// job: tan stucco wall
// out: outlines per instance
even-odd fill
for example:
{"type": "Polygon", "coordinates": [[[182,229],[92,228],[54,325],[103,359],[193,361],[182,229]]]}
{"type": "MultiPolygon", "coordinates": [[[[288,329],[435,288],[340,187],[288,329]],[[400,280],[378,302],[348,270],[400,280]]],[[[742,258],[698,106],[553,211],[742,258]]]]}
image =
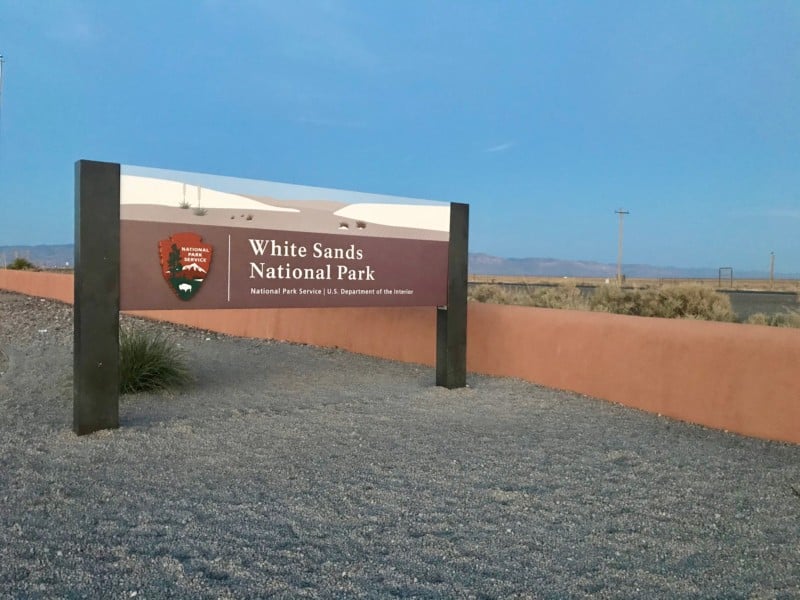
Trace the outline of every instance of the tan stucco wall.
{"type": "MultiPolygon", "coordinates": [[[[547,386],[569,390],[699,424],[763,438],[800,443],[800,331],[721,323],[629,317],[607,314],[470,303],[468,327],[468,369],[472,372],[516,377],[547,386]]],[[[397,360],[433,365],[435,349],[435,309],[339,309],[284,309],[193,311],[149,311],[136,314],[236,335],[285,340],[342,349],[397,360]]],[[[73,279],[70,275],[0,271],[0,288],[72,302],[73,279]]]]}

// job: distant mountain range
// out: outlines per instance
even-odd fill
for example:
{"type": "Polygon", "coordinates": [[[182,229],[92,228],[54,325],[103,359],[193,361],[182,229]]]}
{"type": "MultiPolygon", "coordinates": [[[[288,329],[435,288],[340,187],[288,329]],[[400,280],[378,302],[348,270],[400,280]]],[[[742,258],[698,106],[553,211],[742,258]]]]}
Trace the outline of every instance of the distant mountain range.
{"type": "MultiPolygon", "coordinates": [[[[573,261],[548,258],[504,258],[481,253],[470,253],[469,258],[468,273],[476,275],[504,275],[562,277],[613,278],[616,274],[616,265],[589,261],[573,261]]],[[[18,257],[24,257],[39,266],[48,268],[61,267],[72,267],[74,259],[74,244],[17,246],[0,246],[0,268],[18,257]]],[[[666,267],[638,264],[624,264],[623,273],[630,278],[717,278],[718,268],[694,268],[666,267]]],[[[734,277],[740,279],[768,279],[768,271],[737,271],[734,265],[734,277]]],[[[776,273],[776,277],[798,279],[800,275],[796,273],[776,273]]]]}
{"type": "Polygon", "coordinates": [[[15,246],[0,246],[0,268],[4,267],[16,258],[24,258],[41,267],[50,268],[59,268],[72,267],[74,259],[74,244],[62,244],[57,245],[15,246]]]}

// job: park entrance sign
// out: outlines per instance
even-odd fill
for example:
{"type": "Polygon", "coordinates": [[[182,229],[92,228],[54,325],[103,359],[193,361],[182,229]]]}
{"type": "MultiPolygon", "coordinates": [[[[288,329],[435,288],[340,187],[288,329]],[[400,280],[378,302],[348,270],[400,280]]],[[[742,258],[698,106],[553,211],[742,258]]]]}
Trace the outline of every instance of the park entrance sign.
{"type": "Polygon", "coordinates": [[[76,167],[75,234],[75,327],[74,430],[79,434],[118,426],[118,331],[120,310],[213,309],[437,306],[436,383],[448,388],[464,387],[466,375],[466,317],[468,205],[406,198],[79,160],[76,167]]]}
{"type": "Polygon", "coordinates": [[[120,176],[121,310],[368,306],[443,306],[447,304],[447,272],[451,204],[285,184],[127,166],[122,166],[120,176]]]}

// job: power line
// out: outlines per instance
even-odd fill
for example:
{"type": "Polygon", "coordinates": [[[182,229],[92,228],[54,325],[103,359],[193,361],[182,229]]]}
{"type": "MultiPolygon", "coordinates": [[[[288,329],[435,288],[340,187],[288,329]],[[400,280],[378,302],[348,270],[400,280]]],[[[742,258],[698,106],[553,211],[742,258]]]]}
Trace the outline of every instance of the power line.
{"type": "Polygon", "coordinates": [[[772,288],[774,283],[774,273],[775,255],[774,251],[770,251],[770,269],[769,274],[770,288],[772,288]]]}

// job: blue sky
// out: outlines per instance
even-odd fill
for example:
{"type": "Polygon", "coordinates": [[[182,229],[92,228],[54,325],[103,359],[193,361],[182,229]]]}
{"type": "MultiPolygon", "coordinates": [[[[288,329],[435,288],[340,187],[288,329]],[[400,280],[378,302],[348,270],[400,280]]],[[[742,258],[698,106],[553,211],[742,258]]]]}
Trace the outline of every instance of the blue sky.
{"type": "Polygon", "coordinates": [[[80,158],[471,204],[470,250],[509,257],[548,257],[616,262],[618,207],[631,211],[625,222],[625,262],[767,270],[773,250],[778,272],[800,272],[800,2],[482,1],[415,0],[376,2],[364,0],[222,1],[0,0],[0,53],[5,57],[0,119],[0,245],[71,242],[73,235],[73,163],[80,158]]]}

